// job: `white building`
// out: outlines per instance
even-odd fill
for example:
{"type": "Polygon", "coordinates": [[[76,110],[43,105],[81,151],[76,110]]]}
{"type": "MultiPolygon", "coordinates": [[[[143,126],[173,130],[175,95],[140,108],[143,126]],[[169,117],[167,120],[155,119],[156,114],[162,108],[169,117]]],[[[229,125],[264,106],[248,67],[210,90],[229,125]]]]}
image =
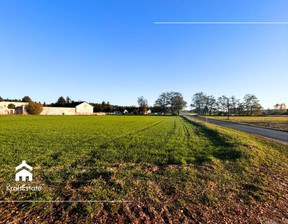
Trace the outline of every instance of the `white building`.
{"type": "MultiPolygon", "coordinates": [[[[68,104],[63,107],[43,107],[43,109],[40,115],[90,115],[94,114],[93,111],[93,106],[86,102],[73,102],[69,104],[68,104]]],[[[21,114],[27,114],[25,107],[28,103],[26,102],[17,102],[3,101],[1,102],[0,103],[0,115],[21,114]],[[8,106],[9,104],[13,104],[15,105],[15,109],[9,109],[8,106]]]]}
{"type": "Polygon", "coordinates": [[[16,107],[20,107],[24,106],[28,104],[27,102],[21,102],[5,101],[1,101],[0,104],[0,115],[8,115],[15,114],[15,109],[9,109],[8,106],[9,104],[13,104],[16,107]]]}
{"type": "Polygon", "coordinates": [[[66,105],[64,106],[66,107],[43,107],[43,111],[39,114],[42,115],[92,115],[93,113],[93,106],[86,102],[73,102],[73,103],[66,105]]]}

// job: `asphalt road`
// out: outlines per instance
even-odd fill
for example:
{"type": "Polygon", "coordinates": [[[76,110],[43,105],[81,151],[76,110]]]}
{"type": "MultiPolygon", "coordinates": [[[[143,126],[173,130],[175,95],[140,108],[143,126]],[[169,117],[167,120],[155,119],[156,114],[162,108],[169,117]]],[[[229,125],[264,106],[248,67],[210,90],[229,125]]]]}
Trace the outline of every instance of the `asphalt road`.
{"type": "MultiPolygon", "coordinates": [[[[256,127],[247,125],[239,124],[231,122],[218,120],[207,118],[207,122],[227,127],[238,130],[262,136],[280,141],[288,143],[288,132],[275,130],[264,128],[256,127]]],[[[201,120],[206,121],[206,118],[199,117],[195,116],[188,115],[188,116],[201,120]]]]}

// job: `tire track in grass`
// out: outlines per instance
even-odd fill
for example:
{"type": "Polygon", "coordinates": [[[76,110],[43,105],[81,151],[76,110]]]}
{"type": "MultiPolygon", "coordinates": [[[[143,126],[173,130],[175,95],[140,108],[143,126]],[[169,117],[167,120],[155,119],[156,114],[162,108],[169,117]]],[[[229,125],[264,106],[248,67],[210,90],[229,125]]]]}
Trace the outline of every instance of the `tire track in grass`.
{"type": "MultiPolygon", "coordinates": [[[[127,136],[139,133],[140,132],[145,131],[145,130],[153,127],[159,124],[165,120],[163,120],[161,121],[156,123],[156,125],[154,122],[154,124],[143,128],[127,134],[125,134],[119,137],[117,137],[111,140],[109,139],[110,144],[111,143],[116,141],[127,136]]],[[[90,142],[98,138],[98,136],[96,137],[94,137],[82,142],[81,143],[81,144],[90,142]]],[[[99,145],[100,147],[108,143],[106,142],[104,143],[103,143],[99,145]]]]}
{"type": "Polygon", "coordinates": [[[190,133],[185,123],[185,120],[184,123],[182,119],[182,126],[185,134],[185,138],[187,138],[189,140],[191,137],[190,133]]]}
{"type": "MultiPolygon", "coordinates": [[[[201,138],[198,131],[195,127],[196,126],[192,125],[194,126],[190,125],[190,127],[198,138],[200,141],[201,138]]],[[[190,120],[185,116],[182,117],[185,119],[183,119],[185,123],[188,122],[191,124],[191,122],[189,122],[190,120]]],[[[186,127],[187,129],[187,126],[186,127]]]]}
{"type": "Polygon", "coordinates": [[[129,136],[130,137],[134,135],[138,134],[154,127],[157,126],[163,122],[165,120],[162,120],[158,122],[153,124],[154,125],[147,126],[143,128],[127,134],[125,134],[119,137],[113,138],[115,139],[109,140],[109,141],[99,145],[100,148],[106,148],[110,145],[115,143],[119,140],[125,138],[129,136]]]}
{"type": "Polygon", "coordinates": [[[164,120],[158,122],[157,123],[146,127],[130,133],[124,135],[116,138],[109,142],[114,142],[120,139],[125,138],[125,137],[134,135],[147,130],[148,129],[152,128],[158,125],[164,121],[164,120]]]}
{"type": "Polygon", "coordinates": [[[175,135],[177,126],[176,120],[178,119],[176,117],[173,124],[173,128],[171,128],[171,130],[166,133],[168,134],[164,137],[165,141],[165,142],[169,142],[170,139],[171,141],[171,136],[175,135]]]}

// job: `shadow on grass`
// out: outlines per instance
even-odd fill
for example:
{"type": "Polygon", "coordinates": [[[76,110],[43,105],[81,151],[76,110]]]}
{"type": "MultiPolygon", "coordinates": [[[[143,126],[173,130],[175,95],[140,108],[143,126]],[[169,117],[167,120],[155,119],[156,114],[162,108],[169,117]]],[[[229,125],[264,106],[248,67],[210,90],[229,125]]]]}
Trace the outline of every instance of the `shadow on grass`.
{"type": "Polygon", "coordinates": [[[202,151],[196,154],[195,157],[195,162],[200,164],[207,161],[210,161],[212,156],[218,159],[223,160],[229,160],[234,161],[244,156],[242,151],[236,149],[237,144],[228,142],[220,136],[218,131],[211,129],[208,128],[196,122],[190,120],[185,117],[183,117],[184,120],[189,123],[196,127],[199,130],[197,130],[200,134],[199,138],[204,137],[208,139],[212,144],[212,149],[206,151],[202,151]]]}
{"type": "Polygon", "coordinates": [[[86,184],[90,181],[95,179],[99,179],[100,178],[106,182],[109,182],[113,173],[112,171],[108,171],[104,169],[93,169],[88,171],[87,171],[83,173],[80,173],[76,175],[76,181],[72,183],[73,187],[77,187],[76,188],[86,184]]]}

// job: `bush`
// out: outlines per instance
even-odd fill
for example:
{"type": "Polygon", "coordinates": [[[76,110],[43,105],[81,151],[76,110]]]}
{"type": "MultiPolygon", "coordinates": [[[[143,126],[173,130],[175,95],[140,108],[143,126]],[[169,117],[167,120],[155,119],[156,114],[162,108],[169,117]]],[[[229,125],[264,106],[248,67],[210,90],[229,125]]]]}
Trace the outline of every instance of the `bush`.
{"type": "Polygon", "coordinates": [[[15,109],[15,105],[11,103],[11,104],[8,105],[8,109],[15,109]]]}
{"type": "Polygon", "coordinates": [[[26,107],[26,109],[29,114],[38,115],[42,112],[43,108],[43,105],[42,104],[30,101],[26,107]]]}

